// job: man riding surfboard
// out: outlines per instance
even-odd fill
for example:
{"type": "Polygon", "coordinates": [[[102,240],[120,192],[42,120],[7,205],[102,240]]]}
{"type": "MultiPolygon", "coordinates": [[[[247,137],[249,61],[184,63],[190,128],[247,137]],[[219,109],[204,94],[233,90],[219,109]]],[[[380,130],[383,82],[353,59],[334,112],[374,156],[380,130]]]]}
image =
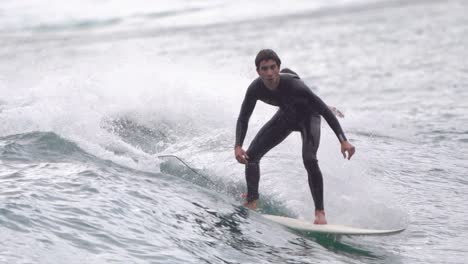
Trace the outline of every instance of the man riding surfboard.
{"type": "Polygon", "coordinates": [[[259,162],[266,153],[281,142],[293,131],[300,131],[302,139],[302,155],[304,165],[307,171],[309,184],[315,207],[315,224],[326,224],[323,197],[323,180],[316,155],[319,145],[321,116],[323,116],[336,135],[341,145],[341,151],[344,157],[349,159],[355,154],[355,147],[349,143],[339,123],[332,110],[316,95],[307,86],[293,71],[280,72],[281,60],[273,50],[265,49],[259,52],[254,60],[259,77],[252,82],[248,88],[242,104],[236,127],[235,156],[238,162],[246,165],[245,172],[247,187],[247,196],[244,205],[251,209],[256,209],[259,196],[258,190],[260,175],[259,162]],[[279,107],[276,113],[260,130],[254,138],[246,152],[242,147],[248,127],[249,119],[255,107],[257,100],[279,107]]]}

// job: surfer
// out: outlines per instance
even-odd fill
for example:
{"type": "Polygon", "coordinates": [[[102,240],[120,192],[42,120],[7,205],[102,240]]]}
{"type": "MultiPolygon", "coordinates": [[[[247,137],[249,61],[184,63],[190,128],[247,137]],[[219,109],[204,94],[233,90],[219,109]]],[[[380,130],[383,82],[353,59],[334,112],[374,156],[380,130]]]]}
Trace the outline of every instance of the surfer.
{"type": "MultiPolygon", "coordinates": [[[[259,52],[254,60],[259,77],[252,82],[248,88],[242,104],[236,127],[235,157],[239,163],[245,164],[245,174],[247,185],[247,196],[244,205],[251,209],[256,209],[259,196],[258,192],[260,175],[259,162],[266,153],[281,142],[293,131],[300,131],[302,139],[302,152],[303,162],[308,174],[308,180],[315,207],[315,224],[326,224],[323,197],[323,180],[316,155],[319,146],[320,134],[320,116],[323,116],[338,138],[341,145],[341,151],[344,157],[350,159],[355,152],[355,147],[349,143],[339,123],[332,110],[316,95],[307,87],[297,74],[290,70],[284,70],[280,73],[281,60],[272,49],[264,49],[259,52]],[[249,119],[255,107],[257,100],[279,107],[277,113],[259,130],[246,152],[242,147],[247,131],[249,119]]],[[[335,109],[337,114],[342,113],[335,109]]]]}

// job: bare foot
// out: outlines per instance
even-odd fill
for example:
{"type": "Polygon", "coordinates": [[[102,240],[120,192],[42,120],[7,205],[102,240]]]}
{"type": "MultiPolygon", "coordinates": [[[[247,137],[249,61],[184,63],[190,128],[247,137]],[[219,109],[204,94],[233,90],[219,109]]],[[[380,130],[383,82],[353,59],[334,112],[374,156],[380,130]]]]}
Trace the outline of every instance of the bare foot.
{"type": "Polygon", "coordinates": [[[326,219],[324,210],[316,210],[315,213],[315,219],[314,224],[320,224],[322,225],[327,224],[327,220],[326,219]]]}
{"type": "Polygon", "coordinates": [[[251,201],[250,202],[248,201],[244,202],[243,206],[244,206],[252,210],[256,210],[257,208],[257,201],[255,200],[251,201]]]}

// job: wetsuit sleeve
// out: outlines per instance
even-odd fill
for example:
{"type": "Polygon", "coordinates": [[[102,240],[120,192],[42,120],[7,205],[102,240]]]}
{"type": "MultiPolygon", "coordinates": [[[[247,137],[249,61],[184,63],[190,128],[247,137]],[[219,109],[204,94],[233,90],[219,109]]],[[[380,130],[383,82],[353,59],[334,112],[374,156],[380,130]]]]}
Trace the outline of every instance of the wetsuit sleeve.
{"type": "Polygon", "coordinates": [[[257,99],[257,96],[255,92],[255,86],[256,82],[254,81],[248,88],[244,99],[241,108],[239,116],[237,120],[236,129],[236,137],[235,146],[242,146],[244,140],[247,132],[249,119],[255,107],[257,99]]]}
{"type": "Polygon", "coordinates": [[[310,88],[301,81],[296,79],[296,81],[300,87],[300,90],[305,93],[305,94],[309,100],[309,104],[311,108],[318,112],[327,122],[331,128],[334,132],[340,142],[346,141],[347,139],[337,118],[325,103],[316,95],[310,90],[310,88]]]}

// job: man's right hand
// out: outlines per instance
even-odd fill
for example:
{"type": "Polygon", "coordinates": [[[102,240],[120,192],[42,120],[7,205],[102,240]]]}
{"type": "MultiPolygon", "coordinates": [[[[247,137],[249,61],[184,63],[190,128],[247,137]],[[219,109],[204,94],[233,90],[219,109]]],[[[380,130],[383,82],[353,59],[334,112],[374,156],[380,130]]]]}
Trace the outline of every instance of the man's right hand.
{"type": "Polygon", "coordinates": [[[246,153],[242,148],[241,146],[235,146],[235,157],[238,162],[242,164],[247,164],[247,161],[248,157],[246,153]]]}

